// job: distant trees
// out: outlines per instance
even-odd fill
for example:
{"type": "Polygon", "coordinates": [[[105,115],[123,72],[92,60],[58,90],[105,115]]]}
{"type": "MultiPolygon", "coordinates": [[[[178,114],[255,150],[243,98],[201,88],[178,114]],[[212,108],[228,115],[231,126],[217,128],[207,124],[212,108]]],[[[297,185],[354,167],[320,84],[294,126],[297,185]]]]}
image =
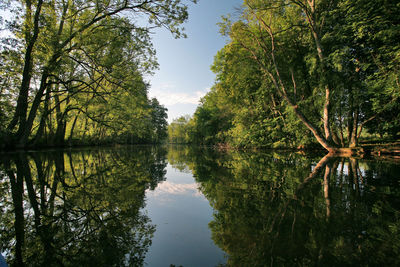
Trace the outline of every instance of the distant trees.
{"type": "Polygon", "coordinates": [[[195,129],[202,142],[213,143],[225,142],[238,146],[248,146],[287,147],[308,146],[317,143],[329,151],[335,151],[339,148],[356,147],[363,130],[396,136],[399,131],[398,116],[400,84],[399,54],[400,50],[398,43],[400,36],[398,31],[400,8],[395,1],[325,1],[321,0],[299,1],[290,0],[276,1],[244,0],[242,17],[234,23],[226,17],[221,25],[221,32],[229,36],[230,42],[216,55],[213,70],[217,75],[216,84],[204,99],[193,118],[195,129]],[[213,130],[206,130],[199,125],[206,125],[213,130]]]}
{"type": "Polygon", "coordinates": [[[95,137],[102,140],[108,137],[120,137],[129,134],[142,139],[157,139],[163,135],[157,137],[141,128],[144,123],[149,131],[158,125],[149,126],[148,123],[159,123],[152,116],[162,108],[147,98],[148,85],[144,80],[143,75],[151,72],[157,65],[149,36],[151,27],[163,26],[167,28],[177,37],[182,35],[180,24],[187,19],[187,7],[180,0],[164,1],[135,1],[131,0],[121,1],[48,1],[39,0],[35,1],[12,1],[4,7],[13,13],[15,19],[7,25],[11,35],[3,39],[0,55],[2,59],[0,68],[1,129],[2,142],[12,146],[21,148],[41,143],[62,145],[65,140],[82,139],[95,137]],[[149,22],[146,26],[146,17],[149,22]]]}
{"type": "Polygon", "coordinates": [[[169,143],[173,143],[186,144],[190,142],[190,136],[191,136],[190,132],[191,128],[189,125],[190,117],[189,115],[185,115],[173,120],[173,122],[169,125],[168,126],[168,139],[169,143]]]}
{"type": "Polygon", "coordinates": [[[150,140],[155,140],[153,141],[159,142],[167,138],[168,134],[167,129],[168,124],[167,121],[168,116],[167,114],[167,110],[164,106],[160,104],[156,98],[152,98],[150,104],[151,109],[150,120],[149,126],[150,126],[151,137],[150,140]]]}

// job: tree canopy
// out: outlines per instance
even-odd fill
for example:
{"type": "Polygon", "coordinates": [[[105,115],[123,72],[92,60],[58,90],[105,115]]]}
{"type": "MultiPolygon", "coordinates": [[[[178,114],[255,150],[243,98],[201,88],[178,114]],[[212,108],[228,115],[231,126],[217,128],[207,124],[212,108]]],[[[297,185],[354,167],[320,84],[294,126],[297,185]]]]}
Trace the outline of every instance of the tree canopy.
{"type": "Polygon", "coordinates": [[[214,85],[193,116],[194,134],[192,139],[193,143],[214,144],[223,143],[243,147],[299,147],[320,145],[329,151],[334,151],[340,148],[357,147],[364,129],[370,134],[378,134],[394,138],[399,137],[400,77],[399,15],[400,7],[397,1],[367,1],[363,0],[349,1],[310,0],[306,1],[285,0],[277,1],[245,0],[242,7],[240,18],[234,21],[228,17],[221,22],[221,33],[229,37],[229,43],[216,54],[212,68],[217,77],[214,85]]]}
{"type": "Polygon", "coordinates": [[[145,81],[144,76],[151,73],[157,66],[155,55],[150,36],[151,29],[155,27],[166,27],[176,38],[184,36],[181,25],[188,17],[187,6],[182,0],[145,0],[104,1],[98,0],[88,1],[68,0],[50,1],[37,0],[33,1],[9,1],[1,6],[14,17],[5,24],[9,34],[2,38],[0,76],[1,123],[0,132],[3,143],[13,147],[26,147],[39,144],[63,144],[68,140],[89,140],[93,142],[112,140],[138,142],[154,142],[165,138],[166,110],[156,101],[148,99],[149,84],[145,81]]]}

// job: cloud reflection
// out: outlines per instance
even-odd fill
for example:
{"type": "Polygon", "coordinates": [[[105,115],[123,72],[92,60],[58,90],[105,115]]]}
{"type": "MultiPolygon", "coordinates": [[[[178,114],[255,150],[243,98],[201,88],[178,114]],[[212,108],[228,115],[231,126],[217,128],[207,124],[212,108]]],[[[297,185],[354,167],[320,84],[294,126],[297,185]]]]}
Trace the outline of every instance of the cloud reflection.
{"type": "Polygon", "coordinates": [[[147,194],[148,197],[155,197],[159,198],[160,197],[164,198],[170,196],[175,196],[179,195],[197,197],[205,199],[202,193],[198,190],[198,186],[196,183],[184,184],[180,184],[167,181],[163,181],[165,182],[160,183],[154,191],[148,191],[147,194]]]}

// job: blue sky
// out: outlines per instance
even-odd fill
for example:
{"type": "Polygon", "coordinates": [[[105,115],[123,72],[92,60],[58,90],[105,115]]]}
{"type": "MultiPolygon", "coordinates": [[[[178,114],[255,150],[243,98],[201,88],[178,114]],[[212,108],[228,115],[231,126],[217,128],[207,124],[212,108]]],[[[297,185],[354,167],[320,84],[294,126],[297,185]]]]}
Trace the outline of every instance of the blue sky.
{"type": "Polygon", "coordinates": [[[156,30],[153,39],[153,43],[156,50],[160,69],[155,71],[155,75],[147,78],[151,84],[149,92],[150,97],[156,97],[168,110],[168,121],[170,122],[174,119],[186,114],[193,114],[201,97],[205,95],[206,93],[214,83],[215,76],[210,70],[215,55],[226,43],[226,38],[220,35],[217,23],[221,21],[221,17],[230,14],[235,14],[235,8],[239,8],[243,1],[241,0],[199,0],[197,4],[189,4],[189,21],[184,25],[188,38],[184,39],[174,39],[170,32],[164,29],[160,29],[156,30]]]}

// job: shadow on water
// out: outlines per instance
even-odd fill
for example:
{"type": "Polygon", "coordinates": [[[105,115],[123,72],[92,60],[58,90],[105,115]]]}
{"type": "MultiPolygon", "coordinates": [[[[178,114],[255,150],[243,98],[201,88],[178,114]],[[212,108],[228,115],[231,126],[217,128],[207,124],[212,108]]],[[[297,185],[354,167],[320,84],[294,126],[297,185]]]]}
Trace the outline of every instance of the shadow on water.
{"type": "Polygon", "coordinates": [[[361,160],[353,158],[334,158],[326,156],[321,159],[305,157],[297,154],[252,153],[201,151],[188,149],[172,149],[168,153],[168,157],[178,166],[185,164],[192,170],[200,189],[214,208],[214,218],[209,224],[214,242],[228,254],[227,266],[400,266],[400,164],[361,160]]]}
{"type": "Polygon", "coordinates": [[[10,265],[15,266],[142,266],[155,229],[150,220],[141,210],[145,204],[145,191],[156,187],[159,182],[165,179],[166,150],[161,148],[126,149],[66,152],[60,151],[44,153],[20,153],[3,155],[0,162],[0,209],[1,251],[10,265]]]}

